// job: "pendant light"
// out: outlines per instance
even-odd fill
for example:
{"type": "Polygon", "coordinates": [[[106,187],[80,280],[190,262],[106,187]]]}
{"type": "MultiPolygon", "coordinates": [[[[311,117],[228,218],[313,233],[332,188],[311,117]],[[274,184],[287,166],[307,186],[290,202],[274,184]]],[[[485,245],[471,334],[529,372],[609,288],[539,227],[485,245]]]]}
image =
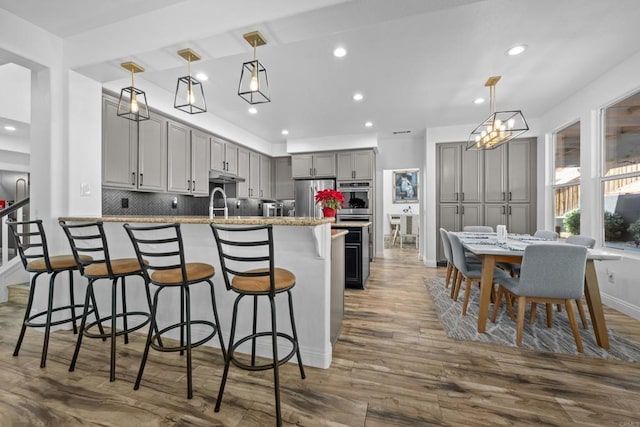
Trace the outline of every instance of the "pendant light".
{"type": "Polygon", "coordinates": [[[131,87],[122,88],[118,104],[117,115],[136,122],[147,120],[150,118],[145,92],[136,88],[134,84],[134,74],[145,70],[141,67],[133,62],[120,63],[122,67],[131,72],[131,87]]]}
{"type": "Polygon", "coordinates": [[[502,76],[492,76],[486,81],[485,86],[490,88],[490,116],[485,120],[471,132],[466,148],[471,150],[471,148],[484,150],[493,149],[515,138],[530,129],[529,128],[521,110],[503,111],[495,111],[495,86],[502,76]]]}
{"type": "Polygon", "coordinates": [[[178,55],[185,59],[188,64],[188,75],[183,77],[178,78],[174,102],[175,108],[190,114],[195,114],[207,112],[206,102],[202,84],[198,80],[191,76],[191,70],[190,66],[191,62],[200,60],[201,58],[197,53],[188,48],[177,51],[178,55]]]}
{"type": "Polygon", "coordinates": [[[258,31],[254,31],[243,35],[244,39],[253,47],[254,55],[253,61],[243,62],[238,91],[238,95],[251,104],[258,104],[271,102],[269,95],[269,89],[267,72],[264,66],[257,60],[256,51],[257,46],[265,45],[266,41],[258,31]]]}

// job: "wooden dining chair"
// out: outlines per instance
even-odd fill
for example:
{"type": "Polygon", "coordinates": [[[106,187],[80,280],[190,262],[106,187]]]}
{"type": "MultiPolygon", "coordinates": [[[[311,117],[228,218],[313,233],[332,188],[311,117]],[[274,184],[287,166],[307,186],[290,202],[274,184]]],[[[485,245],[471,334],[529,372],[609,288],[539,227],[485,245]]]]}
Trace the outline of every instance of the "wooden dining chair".
{"type": "Polygon", "coordinates": [[[499,276],[494,279],[499,285],[497,299],[491,321],[495,321],[497,313],[501,307],[502,297],[510,294],[517,298],[518,309],[516,343],[520,347],[522,343],[526,303],[546,303],[548,308],[553,304],[564,304],[575,341],[578,352],[582,352],[583,348],[577,324],[571,304],[571,300],[582,298],[584,290],[584,279],[587,251],[586,247],[574,245],[542,244],[528,245],[524,252],[520,277],[516,278],[506,275],[499,276]]]}

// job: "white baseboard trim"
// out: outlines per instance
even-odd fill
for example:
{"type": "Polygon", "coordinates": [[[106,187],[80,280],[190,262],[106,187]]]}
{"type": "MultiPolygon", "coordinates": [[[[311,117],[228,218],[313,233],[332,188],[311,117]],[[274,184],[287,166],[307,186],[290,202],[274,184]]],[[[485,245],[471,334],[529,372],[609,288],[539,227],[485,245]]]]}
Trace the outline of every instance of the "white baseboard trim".
{"type": "Polygon", "coordinates": [[[30,282],[29,274],[25,271],[23,266],[19,257],[16,257],[8,261],[6,265],[0,266],[0,303],[7,302],[8,300],[8,286],[20,283],[30,282]]]}
{"type": "Polygon", "coordinates": [[[636,306],[618,298],[605,294],[600,295],[604,304],[618,311],[636,319],[640,320],[640,307],[636,306]]]}

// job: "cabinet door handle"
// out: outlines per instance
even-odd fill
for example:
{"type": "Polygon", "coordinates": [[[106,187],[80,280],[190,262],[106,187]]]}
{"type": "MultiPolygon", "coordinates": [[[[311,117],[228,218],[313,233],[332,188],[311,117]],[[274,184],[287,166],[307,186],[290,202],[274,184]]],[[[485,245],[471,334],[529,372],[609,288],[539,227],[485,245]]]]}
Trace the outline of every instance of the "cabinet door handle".
{"type": "Polygon", "coordinates": [[[226,170],[229,171],[229,162],[226,162],[226,170]]]}
{"type": "Polygon", "coordinates": [[[512,214],[512,210],[510,205],[508,208],[508,214],[511,215],[512,214]]]}
{"type": "Polygon", "coordinates": [[[463,207],[462,205],[461,210],[462,215],[464,215],[465,211],[464,206],[463,207]]]}
{"type": "Polygon", "coordinates": [[[316,176],[316,169],[314,166],[313,171],[313,175],[316,176]]]}
{"type": "Polygon", "coordinates": [[[462,192],[461,195],[461,201],[464,201],[464,192],[462,192]]]}
{"type": "Polygon", "coordinates": [[[506,214],[506,210],[505,206],[502,206],[502,215],[506,214]]]}
{"type": "Polygon", "coordinates": [[[460,207],[456,206],[456,213],[455,211],[456,215],[459,213],[459,208],[460,207]]]}
{"type": "Polygon", "coordinates": [[[502,201],[505,201],[505,192],[503,192],[502,191],[501,196],[502,201]]]}
{"type": "Polygon", "coordinates": [[[457,192],[455,192],[455,200],[458,201],[459,199],[459,193],[457,192]]]}
{"type": "Polygon", "coordinates": [[[196,182],[194,179],[192,182],[192,188],[194,192],[196,189],[196,182]]]}
{"type": "Polygon", "coordinates": [[[309,175],[312,176],[313,176],[313,168],[310,168],[309,175]]]}
{"type": "Polygon", "coordinates": [[[508,200],[511,201],[512,199],[512,195],[511,190],[508,194],[508,200]]]}
{"type": "Polygon", "coordinates": [[[131,185],[134,185],[135,186],[136,177],[135,176],[135,172],[132,172],[132,180],[131,185]]]}
{"type": "Polygon", "coordinates": [[[191,191],[191,181],[189,180],[187,180],[188,185],[187,190],[190,191],[191,191]]]}
{"type": "Polygon", "coordinates": [[[140,173],[140,181],[139,179],[140,186],[143,186],[143,173],[140,173]]]}

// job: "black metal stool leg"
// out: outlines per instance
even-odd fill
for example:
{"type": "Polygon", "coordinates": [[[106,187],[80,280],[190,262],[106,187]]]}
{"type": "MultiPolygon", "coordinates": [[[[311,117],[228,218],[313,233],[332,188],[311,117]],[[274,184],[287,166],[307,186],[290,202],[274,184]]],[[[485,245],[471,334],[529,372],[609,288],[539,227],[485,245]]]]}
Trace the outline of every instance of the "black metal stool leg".
{"type": "Polygon", "coordinates": [[[223,359],[226,360],[226,349],[224,345],[223,339],[220,328],[220,323],[218,315],[216,302],[215,295],[215,291],[213,283],[209,280],[207,280],[208,284],[209,284],[212,302],[213,311],[217,334],[219,338],[223,359]]]}
{"type": "MultiPolygon", "coordinates": [[[[122,302],[123,324],[123,330],[128,332],[127,312],[126,299],[126,295],[125,276],[121,276],[121,292],[122,302]]],[[[129,333],[125,332],[124,337],[124,343],[128,345],[129,339],[128,334],[129,333]]]]}
{"type": "Polygon", "coordinates": [[[257,325],[258,303],[258,296],[254,294],[253,303],[253,326],[252,330],[253,334],[252,343],[251,362],[251,366],[255,366],[255,357],[256,341],[257,325]]]}
{"type": "Polygon", "coordinates": [[[55,272],[50,276],[49,286],[49,290],[47,310],[45,328],[44,340],[40,367],[42,368],[46,367],[46,360],[48,349],[48,345],[50,334],[50,330],[51,322],[53,307],[53,298],[55,278],[59,272],[55,272]]]}
{"type": "Polygon", "coordinates": [[[186,329],[186,341],[187,363],[187,383],[188,391],[187,396],[189,400],[193,397],[192,386],[192,368],[191,327],[190,297],[190,291],[188,286],[184,286],[185,303],[186,329]]]}
{"type": "Polygon", "coordinates": [[[70,301],[71,315],[72,321],[73,333],[76,334],[78,333],[76,318],[75,305],[74,290],[73,271],[75,270],[69,270],[70,297],[70,301]]]}
{"type": "Polygon", "coordinates": [[[110,336],[111,334],[110,351],[110,382],[115,381],[115,369],[116,347],[116,337],[117,303],[117,286],[118,278],[112,280],[112,294],[111,327],[110,336]]]}
{"type": "Polygon", "coordinates": [[[28,301],[20,334],[13,353],[13,357],[18,356],[21,345],[25,334],[31,311],[35,292],[36,280],[41,273],[36,273],[31,281],[30,289],[29,294],[28,301]]]}
{"type": "MultiPolygon", "coordinates": [[[[101,335],[103,335],[102,340],[102,341],[106,341],[106,338],[104,329],[101,322],[97,321],[101,318],[100,317],[97,304],[95,297],[93,293],[93,281],[91,281],[91,301],[95,318],[97,323],[97,326],[101,335]]],[[[80,330],[82,334],[83,328],[80,329],[80,330]]],[[[87,287],[87,291],[88,293],[88,289],[87,287]]]]}
{"type": "Polygon", "coordinates": [[[274,388],[277,423],[277,427],[282,425],[280,400],[279,383],[279,363],[278,358],[277,337],[276,314],[275,300],[273,296],[269,294],[270,308],[271,306],[272,340],[273,363],[274,375],[274,388]]]}
{"type": "Polygon", "coordinates": [[[234,339],[236,326],[238,307],[239,302],[243,295],[239,295],[236,299],[234,303],[233,311],[232,316],[232,322],[230,334],[230,339],[228,348],[226,353],[224,370],[214,411],[219,412],[226,382],[230,365],[234,350],[234,339]]]}
{"type": "Polygon", "coordinates": [[[153,304],[151,306],[151,322],[150,324],[144,351],[140,366],[136,380],[134,386],[134,390],[138,390],[140,385],[152,341],[154,329],[157,331],[156,316],[156,310],[158,302],[158,296],[161,289],[162,288],[158,288],[154,294],[153,304]]]}
{"type": "MultiPolygon", "coordinates": [[[[70,373],[74,371],[76,363],[83,337],[87,319],[90,300],[95,305],[95,298],[93,294],[93,282],[90,280],[88,283],[86,291],[84,308],[78,336],[75,349],[69,369],[70,373]]],[[[98,318],[97,309],[94,305],[94,313],[97,320],[98,318]]]]}
{"type": "Polygon", "coordinates": [[[289,309],[292,333],[296,347],[296,353],[302,380],[306,378],[301,357],[300,347],[299,345],[295,323],[293,308],[292,294],[289,289],[287,292],[288,296],[289,309]]]}
{"type": "MultiPolygon", "coordinates": [[[[184,287],[180,287],[180,321],[181,325],[180,330],[180,346],[184,348],[184,293],[184,287]]],[[[184,350],[180,350],[180,355],[184,354],[184,350]]]]}

